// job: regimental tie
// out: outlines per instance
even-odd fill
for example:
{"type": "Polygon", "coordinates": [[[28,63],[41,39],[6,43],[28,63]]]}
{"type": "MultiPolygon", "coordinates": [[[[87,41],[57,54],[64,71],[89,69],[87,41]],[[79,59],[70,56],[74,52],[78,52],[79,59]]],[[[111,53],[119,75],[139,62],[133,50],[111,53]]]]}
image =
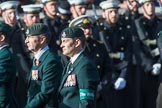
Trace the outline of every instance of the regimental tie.
{"type": "Polygon", "coordinates": [[[70,74],[73,70],[72,64],[73,63],[69,62],[66,69],[66,73],[70,74]]]}
{"type": "Polygon", "coordinates": [[[34,58],[33,61],[33,66],[37,66],[41,63],[38,59],[34,58]]]}
{"type": "Polygon", "coordinates": [[[33,58],[33,66],[36,66],[36,58],[33,58]]]}

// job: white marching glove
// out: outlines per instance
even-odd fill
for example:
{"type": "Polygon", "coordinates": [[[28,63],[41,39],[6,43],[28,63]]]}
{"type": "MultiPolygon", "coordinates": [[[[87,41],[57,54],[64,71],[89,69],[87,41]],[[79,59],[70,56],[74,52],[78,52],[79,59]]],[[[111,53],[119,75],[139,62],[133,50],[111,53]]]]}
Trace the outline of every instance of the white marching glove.
{"type": "Polygon", "coordinates": [[[159,63],[157,63],[153,65],[152,74],[153,75],[159,75],[160,74],[161,64],[159,63]]]}
{"type": "Polygon", "coordinates": [[[118,78],[114,84],[114,88],[117,90],[121,90],[121,89],[125,88],[126,84],[126,80],[123,78],[118,78]]]}

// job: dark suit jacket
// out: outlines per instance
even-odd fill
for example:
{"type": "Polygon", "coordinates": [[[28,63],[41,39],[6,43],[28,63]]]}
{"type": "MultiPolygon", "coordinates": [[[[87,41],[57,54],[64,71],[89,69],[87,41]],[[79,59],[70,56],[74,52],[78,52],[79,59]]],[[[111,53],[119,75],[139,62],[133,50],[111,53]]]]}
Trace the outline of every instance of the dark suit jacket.
{"type": "Polygon", "coordinates": [[[60,98],[59,108],[95,108],[95,96],[97,85],[99,81],[99,74],[93,62],[83,53],[81,53],[74,63],[72,65],[67,74],[66,69],[65,67],[64,73],[61,84],[59,90],[59,100],[60,98]]]}
{"type": "Polygon", "coordinates": [[[16,75],[16,69],[14,64],[14,60],[12,56],[11,52],[10,52],[8,47],[5,47],[1,49],[0,52],[0,108],[16,108],[16,104],[14,98],[15,98],[13,94],[13,81],[16,75]]]}
{"type": "Polygon", "coordinates": [[[27,108],[53,108],[57,107],[57,95],[56,97],[57,92],[60,82],[62,71],[62,66],[59,60],[55,54],[50,50],[49,50],[45,52],[44,52],[42,56],[40,58],[38,63],[37,61],[36,65],[34,62],[31,71],[31,73],[28,86],[28,101],[26,107],[27,108]],[[35,81],[34,78],[34,77],[36,77],[35,81]],[[34,74],[35,72],[35,76],[34,74]]]}

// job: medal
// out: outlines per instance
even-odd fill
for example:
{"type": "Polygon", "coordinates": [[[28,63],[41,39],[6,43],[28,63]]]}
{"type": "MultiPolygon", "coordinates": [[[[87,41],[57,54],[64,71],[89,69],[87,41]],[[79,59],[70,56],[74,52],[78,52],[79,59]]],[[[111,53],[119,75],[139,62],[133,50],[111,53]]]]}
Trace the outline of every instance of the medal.
{"type": "Polygon", "coordinates": [[[40,61],[38,60],[36,60],[36,65],[37,67],[40,63],[40,61]]]}
{"type": "Polygon", "coordinates": [[[38,70],[32,70],[32,80],[38,80],[38,70]]]}

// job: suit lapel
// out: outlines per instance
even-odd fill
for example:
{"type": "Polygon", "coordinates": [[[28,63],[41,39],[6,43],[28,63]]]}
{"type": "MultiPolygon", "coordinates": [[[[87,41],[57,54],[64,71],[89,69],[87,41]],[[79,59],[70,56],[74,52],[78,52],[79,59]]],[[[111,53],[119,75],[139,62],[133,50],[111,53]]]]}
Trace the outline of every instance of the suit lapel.
{"type": "Polygon", "coordinates": [[[66,73],[68,63],[66,66],[66,68],[65,66],[62,76],[63,74],[61,85],[60,83],[59,91],[60,91],[68,75],[68,73],[66,73]]]}
{"type": "MultiPolygon", "coordinates": [[[[61,90],[66,80],[69,75],[68,73],[65,73],[67,68],[67,65],[66,68],[65,67],[63,74],[64,72],[63,76],[62,81],[59,88],[59,92],[61,90]]],[[[72,65],[73,70],[72,70],[70,74],[74,72],[75,68],[79,63],[82,59],[83,55],[83,53],[81,53],[76,60],[72,65]]]]}
{"type": "Polygon", "coordinates": [[[50,52],[48,49],[47,51],[43,53],[39,60],[40,62],[41,63],[37,66],[36,64],[35,66],[33,65],[31,69],[29,77],[28,84],[27,88],[29,88],[30,83],[32,78],[32,70],[37,70],[45,60],[45,59],[48,55],[50,52]]]}

